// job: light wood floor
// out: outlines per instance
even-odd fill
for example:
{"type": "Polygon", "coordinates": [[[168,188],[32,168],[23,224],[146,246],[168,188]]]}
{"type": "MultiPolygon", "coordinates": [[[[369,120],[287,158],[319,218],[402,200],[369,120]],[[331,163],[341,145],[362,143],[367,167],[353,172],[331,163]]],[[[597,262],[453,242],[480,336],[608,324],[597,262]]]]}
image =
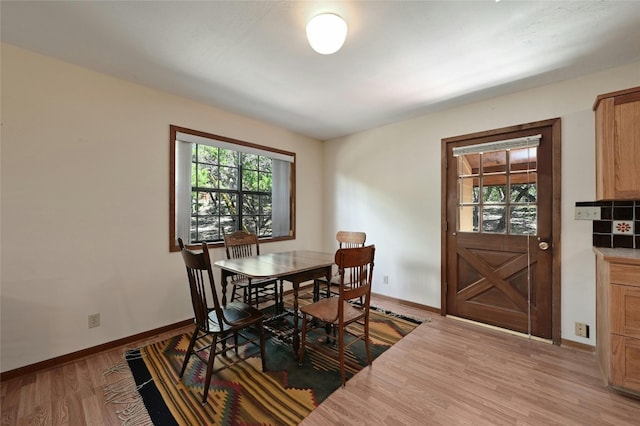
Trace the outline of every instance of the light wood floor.
{"type": "MultiPolygon", "coordinates": [[[[383,299],[374,299],[373,304],[405,314],[431,319],[430,323],[423,324],[374,361],[373,367],[365,369],[348,381],[347,386],[335,392],[302,422],[302,426],[323,425],[565,425],[640,425],[640,401],[617,394],[604,388],[593,353],[554,346],[499,332],[402,305],[383,299]]],[[[112,375],[105,377],[102,371],[122,360],[123,348],[117,348],[61,366],[1,382],[2,425],[121,425],[116,412],[118,406],[105,404],[102,388],[118,379],[112,375]]],[[[156,336],[131,346],[138,346],[190,330],[190,328],[156,336]]]]}

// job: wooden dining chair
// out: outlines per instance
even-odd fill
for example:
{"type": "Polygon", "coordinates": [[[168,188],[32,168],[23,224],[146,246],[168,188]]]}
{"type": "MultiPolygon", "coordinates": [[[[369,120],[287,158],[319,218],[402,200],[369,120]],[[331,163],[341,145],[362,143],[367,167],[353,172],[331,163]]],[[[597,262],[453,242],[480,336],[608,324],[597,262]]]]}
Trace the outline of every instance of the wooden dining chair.
{"type": "MultiPolygon", "coordinates": [[[[336,234],[336,239],[338,242],[338,248],[349,248],[362,247],[365,245],[366,237],[366,232],[344,231],[338,231],[336,234]]],[[[339,285],[339,277],[337,273],[329,280],[322,278],[314,280],[313,299],[318,301],[320,297],[320,287],[326,283],[327,288],[326,293],[326,297],[331,297],[332,294],[337,295],[337,292],[332,292],[330,287],[339,285]]]]}
{"type": "Polygon", "coordinates": [[[244,355],[239,355],[239,347],[251,344],[259,346],[262,365],[262,371],[266,371],[265,346],[265,336],[263,324],[264,314],[257,309],[243,302],[233,301],[223,306],[215,286],[208,249],[206,243],[202,243],[202,252],[197,253],[185,248],[183,241],[179,237],[178,241],[187,272],[194,315],[195,328],[189,344],[179,376],[182,379],[191,356],[195,355],[207,364],[202,403],[206,404],[212,375],[217,372],[245,360],[253,355],[250,350],[244,355]],[[217,354],[225,354],[230,350],[234,350],[237,359],[230,361],[226,357],[226,365],[214,370],[214,362],[217,354]],[[197,343],[207,336],[212,336],[212,341],[211,345],[197,343]],[[213,308],[209,308],[207,296],[208,291],[213,304],[213,308]],[[208,359],[201,355],[201,351],[209,352],[208,359]]]}
{"type": "Polygon", "coordinates": [[[345,350],[362,339],[365,345],[367,360],[367,364],[371,366],[371,358],[369,332],[369,317],[372,277],[374,265],[375,245],[363,247],[340,249],[335,253],[335,262],[338,266],[340,284],[338,297],[325,298],[300,308],[302,313],[301,344],[299,355],[299,364],[303,365],[306,346],[322,350],[332,338],[336,339],[336,329],[337,333],[338,358],[340,366],[342,385],[346,384],[345,369],[345,350]],[[316,339],[315,332],[313,340],[307,337],[313,329],[320,335],[328,337],[324,343],[319,343],[322,339],[316,339]],[[331,325],[332,333],[324,326],[331,325]],[[350,285],[344,285],[348,279],[351,279],[350,285]],[[353,339],[348,342],[344,339],[348,336],[353,339]]]}
{"type": "MultiPolygon", "coordinates": [[[[230,277],[230,283],[232,287],[231,301],[240,300],[250,305],[254,304],[259,308],[259,304],[270,300],[274,300],[277,312],[279,312],[278,285],[278,280],[274,278],[260,279],[253,279],[244,275],[237,274],[230,277]]],[[[237,231],[224,237],[224,242],[227,259],[237,259],[256,255],[260,255],[260,249],[258,235],[244,231],[237,231]]]]}

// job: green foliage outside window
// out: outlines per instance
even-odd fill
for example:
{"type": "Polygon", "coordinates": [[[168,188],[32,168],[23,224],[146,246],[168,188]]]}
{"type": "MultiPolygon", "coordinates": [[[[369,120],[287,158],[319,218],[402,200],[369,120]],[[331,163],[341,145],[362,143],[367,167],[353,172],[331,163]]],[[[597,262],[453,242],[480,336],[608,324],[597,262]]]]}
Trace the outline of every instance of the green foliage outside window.
{"type": "Polygon", "coordinates": [[[192,153],[191,183],[192,191],[191,228],[191,240],[195,242],[222,240],[224,235],[242,229],[256,233],[261,237],[272,236],[272,162],[271,158],[205,145],[193,144],[192,153]]]}

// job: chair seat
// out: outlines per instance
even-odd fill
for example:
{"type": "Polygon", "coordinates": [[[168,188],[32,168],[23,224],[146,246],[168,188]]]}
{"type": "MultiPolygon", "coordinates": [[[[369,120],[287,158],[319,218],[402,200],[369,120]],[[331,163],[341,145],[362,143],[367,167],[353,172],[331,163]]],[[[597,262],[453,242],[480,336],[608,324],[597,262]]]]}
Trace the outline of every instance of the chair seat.
{"type": "Polygon", "coordinates": [[[232,330],[237,327],[241,328],[245,327],[248,323],[252,323],[259,319],[264,318],[264,314],[259,310],[245,303],[236,301],[237,302],[231,302],[221,308],[224,317],[227,321],[220,327],[215,311],[211,311],[209,314],[209,327],[211,332],[219,332],[232,330]]]}
{"type": "MultiPolygon", "coordinates": [[[[323,299],[310,305],[302,306],[299,310],[305,314],[310,315],[324,322],[334,323],[338,324],[338,309],[340,301],[341,300],[337,297],[323,299]]],[[[344,308],[344,324],[352,322],[364,316],[364,312],[362,308],[357,307],[350,303],[343,301],[344,308]]]]}

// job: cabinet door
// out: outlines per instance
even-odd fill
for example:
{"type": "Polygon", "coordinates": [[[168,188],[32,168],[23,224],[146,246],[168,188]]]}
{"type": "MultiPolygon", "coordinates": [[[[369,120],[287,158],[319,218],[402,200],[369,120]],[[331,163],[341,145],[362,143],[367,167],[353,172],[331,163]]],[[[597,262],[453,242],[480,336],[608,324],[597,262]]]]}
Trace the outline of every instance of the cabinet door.
{"type": "Polygon", "coordinates": [[[640,164],[640,99],[632,102],[615,103],[615,135],[616,141],[615,146],[614,163],[613,167],[615,176],[614,187],[614,193],[629,199],[635,199],[640,197],[640,174],[638,171],[640,164]]]}
{"type": "Polygon", "coordinates": [[[608,97],[598,97],[596,111],[596,199],[601,200],[619,200],[626,199],[631,200],[640,199],[640,174],[637,170],[640,166],[640,88],[634,88],[612,94],[608,97]]]}
{"type": "Polygon", "coordinates": [[[612,379],[611,384],[615,387],[621,388],[635,392],[640,392],[640,339],[637,339],[615,335],[612,335],[612,379]]]}
{"type": "Polygon", "coordinates": [[[610,301],[611,333],[640,339],[640,287],[624,285],[616,285],[612,284],[610,287],[610,301]]]}

